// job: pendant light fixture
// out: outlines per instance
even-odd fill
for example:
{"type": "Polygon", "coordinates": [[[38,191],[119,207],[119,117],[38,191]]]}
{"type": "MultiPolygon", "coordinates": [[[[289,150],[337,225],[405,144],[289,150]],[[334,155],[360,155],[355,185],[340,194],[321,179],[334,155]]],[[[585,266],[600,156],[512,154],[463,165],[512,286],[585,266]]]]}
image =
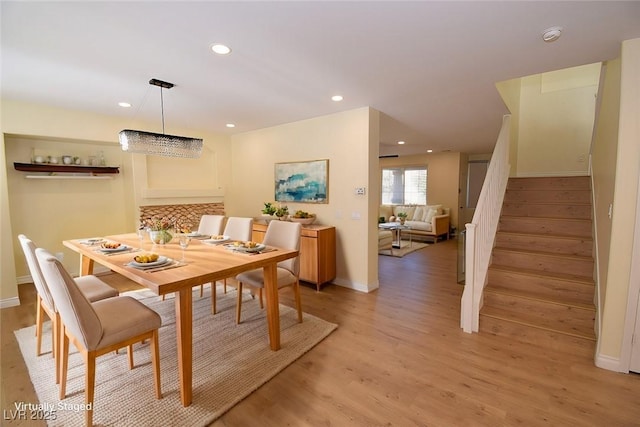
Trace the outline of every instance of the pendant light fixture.
{"type": "Polygon", "coordinates": [[[150,79],[149,84],[160,87],[162,120],[162,134],[136,130],[124,129],[119,134],[119,141],[123,151],[134,153],[172,157],[199,158],[202,151],[203,143],[202,139],[170,135],[164,134],[164,118],[163,89],[171,89],[174,84],[156,79],[150,79]]]}

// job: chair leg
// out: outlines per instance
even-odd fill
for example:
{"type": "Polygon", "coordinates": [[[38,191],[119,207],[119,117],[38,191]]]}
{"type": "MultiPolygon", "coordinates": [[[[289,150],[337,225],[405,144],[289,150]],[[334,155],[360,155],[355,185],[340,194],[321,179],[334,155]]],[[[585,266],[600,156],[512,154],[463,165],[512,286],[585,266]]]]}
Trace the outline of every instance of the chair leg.
{"type": "Polygon", "coordinates": [[[302,323],[303,319],[302,318],[302,311],[301,302],[300,289],[299,282],[297,279],[295,283],[293,286],[293,288],[295,300],[297,310],[298,318],[298,323],[302,323]]]}
{"type": "Polygon", "coordinates": [[[225,295],[227,292],[227,281],[226,277],[223,281],[223,288],[225,295]]]}
{"type": "Polygon", "coordinates": [[[259,294],[260,308],[263,309],[264,309],[263,296],[263,290],[261,287],[259,290],[259,294]]]}
{"type": "Polygon", "coordinates": [[[200,298],[204,297],[203,296],[203,286],[205,285],[201,284],[200,287],[200,298]]]}
{"type": "Polygon", "coordinates": [[[214,316],[217,312],[217,303],[216,286],[216,282],[212,282],[211,285],[211,310],[214,316]]]}
{"type": "Polygon", "coordinates": [[[41,350],[42,332],[44,311],[41,298],[38,295],[37,300],[36,323],[36,328],[35,332],[36,340],[36,356],[41,356],[41,350]]]}
{"type": "Polygon", "coordinates": [[[236,324],[240,323],[241,314],[242,294],[243,285],[242,282],[239,282],[237,288],[237,295],[236,316],[236,324]]]}
{"type": "Polygon", "coordinates": [[[61,320],[58,313],[56,312],[53,319],[51,319],[52,323],[52,336],[53,342],[52,342],[55,371],[56,384],[60,384],[60,371],[59,367],[60,361],[60,342],[59,331],[61,323],[61,320]]]}
{"type": "Polygon", "coordinates": [[[152,362],[154,373],[154,380],[156,396],[157,400],[162,398],[161,388],[160,373],[159,343],[158,342],[158,330],[154,330],[152,335],[150,347],[152,362]]]}
{"type": "Polygon", "coordinates": [[[85,414],[86,426],[92,426],[93,412],[93,406],[95,382],[95,373],[96,357],[95,352],[89,351],[85,353],[85,366],[86,370],[85,379],[85,401],[88,409],[85,410],[85,414]]]}
{"type": "Polygon", "coordinates": [[[60,361],[60,388],[59,399],[61,400],[66,397],[66,386],[67,374],[68,362],[69,344],[69,340],[62,324],[60,332],[61,336],[60,361]]]}

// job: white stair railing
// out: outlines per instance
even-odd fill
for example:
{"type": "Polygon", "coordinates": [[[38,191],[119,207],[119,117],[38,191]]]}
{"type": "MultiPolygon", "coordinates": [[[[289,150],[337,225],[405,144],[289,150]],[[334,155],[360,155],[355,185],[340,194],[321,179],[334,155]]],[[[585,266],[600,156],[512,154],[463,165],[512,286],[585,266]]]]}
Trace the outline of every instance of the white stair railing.
{"type": "Polygon", "coordinates": [[[465,265],[465,286],[461,301],[461,327],[466,333],[478,332],[479,326],[479,313],[482,303],[482,294],[485,284],[499,218],[509,176],[510,166],[509,162],[510,130],[510,115],[505,115],[481,191],[476,209],[471,223],[466,224],[465,265]]]}

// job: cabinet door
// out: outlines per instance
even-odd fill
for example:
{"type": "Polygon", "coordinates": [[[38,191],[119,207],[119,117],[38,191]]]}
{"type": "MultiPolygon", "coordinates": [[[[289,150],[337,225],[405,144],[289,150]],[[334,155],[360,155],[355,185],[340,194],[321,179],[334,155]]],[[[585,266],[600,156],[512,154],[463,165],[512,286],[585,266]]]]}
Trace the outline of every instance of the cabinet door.
{"type": "Polygon", "coordinates": [[[318,251],[317,238],[312,237],[302,236],[300,243],[300,279],[311,283],[318,284],[318,251]]]}

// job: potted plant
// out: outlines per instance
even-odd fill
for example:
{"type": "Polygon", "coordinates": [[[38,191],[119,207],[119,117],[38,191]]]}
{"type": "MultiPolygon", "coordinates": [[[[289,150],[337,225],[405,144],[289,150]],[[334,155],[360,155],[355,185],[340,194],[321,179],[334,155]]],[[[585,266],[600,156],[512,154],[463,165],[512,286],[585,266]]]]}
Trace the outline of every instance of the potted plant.
{"type": "Polygon", "coordinates": [[[287,219],[286,217],[288,216],[288,207],[286,206],[281,206],[277,208],[275,212],[275,216],[279,218],[280,220],[287,219]]]}
{"type": "Polygon", "coordinates": [[[164,244],[168,243],[172,240],[173,236],[169,231],[171,228],[171,224],[170,220],[166,217],[159,217],[155,216],[145,221],[145,225],[149,231],[151,241],[155,244],[164,244]]]}
{"type": "Polygon", "coordinates": [[[407,217],[407,213],[405,212],[399,212],[397,215],[402,226],[405,222],[407,217]]]}

